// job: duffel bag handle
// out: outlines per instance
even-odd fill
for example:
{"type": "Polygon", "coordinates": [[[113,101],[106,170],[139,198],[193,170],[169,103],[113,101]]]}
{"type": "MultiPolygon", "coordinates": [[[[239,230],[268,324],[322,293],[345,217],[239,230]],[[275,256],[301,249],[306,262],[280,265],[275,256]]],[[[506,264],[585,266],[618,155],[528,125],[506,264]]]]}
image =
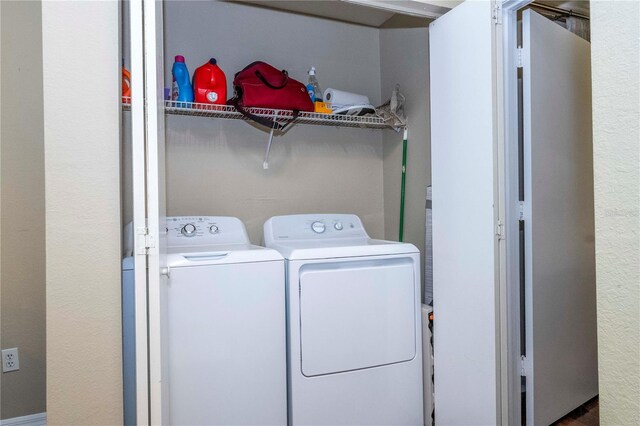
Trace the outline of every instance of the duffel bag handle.
{"type": "Polygon", "coordinates": [[[285,87],[287,85],[289,77],[288,78],[288,73],[285,69],[281,71],[284,77],[283,83],[281,85],[277,86],[270,83],[262,74],[259,70],[255,70],[255,75],[268,87],[275,90],[281,89],[285,87]]]}

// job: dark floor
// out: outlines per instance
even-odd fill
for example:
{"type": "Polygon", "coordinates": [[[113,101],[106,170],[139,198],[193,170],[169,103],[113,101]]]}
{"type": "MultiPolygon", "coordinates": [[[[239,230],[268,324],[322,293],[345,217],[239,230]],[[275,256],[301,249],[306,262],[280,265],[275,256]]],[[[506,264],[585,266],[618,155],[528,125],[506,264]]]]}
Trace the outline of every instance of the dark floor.
{"type": "Polygon", "coordinates": [[[596,397],[576,409],[563,418],[553,424],[555,426],[599,426],[599,406],[598,397],[596,397]]]}

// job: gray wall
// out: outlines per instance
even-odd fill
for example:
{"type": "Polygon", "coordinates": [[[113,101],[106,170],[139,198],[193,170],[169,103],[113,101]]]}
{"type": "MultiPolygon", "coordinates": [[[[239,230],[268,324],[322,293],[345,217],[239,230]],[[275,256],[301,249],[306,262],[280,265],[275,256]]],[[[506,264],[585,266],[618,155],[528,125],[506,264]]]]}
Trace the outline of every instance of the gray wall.
{"type": "MultiPolygon", "coordinates": [[[[284,136],[274,139],[269,171],[261,168],[268,134],[243,122],[180,117],[167,117],[167,214],[233,215],[245,220],[252,242],[261,243],[263,222],[271,216],[279,214],[323,212],[348,212],[360,215],[372,237],[384,237],[383,166],[382,135],[380,131],[306,126],[296,126],[284,136]]],[[[238,4],[215,2],[165,2],[165,42],[166,80],[169,87],[174,54],[185,55],[190,73],[211,57],[216,57],[227,76],[230,95],[234,73],[255,60],[262,60],[289,71],[290,75],[306,84],[308,67],[316,66],[322,88],[332,87],[367,94],[374,104],[380,103],[381,88],[379,34],[378,29],[238,4]]]]}
{"type": "Polygon", "coordinates": [[[1,1],[0,5],[1,13],[1,124],[0,166],[1,198],[0,244],[1,248],[0,278],[1,286],[1,337],[2,349],[19,347],[20,370],[2,374],[0,416],[4,419],[46,412],[45,389],[45,212],[44,171],[42,57],[42,5],[40,1],[1,1]]]}
{"type": "MultiPolygon", "coordinates": [[[[382,92],[384,99],[389,98],[396,84],[400,84],[400,90],[406,97],[405,109],[408,116],[408,138],[405,207],[404,241],[412,243],[421,250],[421,264],[424,265],[425,221],[425,202],[427,185],[431,183],[430,172],[429,71],[428,28],[388,28],[380,30],[380,41],[382,92]]],[[[402,135],[386,129],[383,133],[385,213],[385,239],[398,240],[402,154],[402,135]]]]}

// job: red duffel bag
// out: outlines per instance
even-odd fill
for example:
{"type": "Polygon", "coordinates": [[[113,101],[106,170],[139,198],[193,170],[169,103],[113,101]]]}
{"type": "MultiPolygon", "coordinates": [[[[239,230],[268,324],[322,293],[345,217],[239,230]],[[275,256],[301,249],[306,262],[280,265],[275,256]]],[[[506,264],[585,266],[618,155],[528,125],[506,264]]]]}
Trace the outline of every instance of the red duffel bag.
{"type": "MultiPolygon", "coordinates": [[[[265,62],[255,61],[234,75],[233,84],[236,95],[229,102],[240,112],[248,118],[268,127],[282,130],[286,126],[262,116],[257,116],[244,109],[252,107],[285,110],[292,110],[294,120],[300,111],[314,112],[314,106],[304,84],[288,76],[287,70],[280,71],[265,62]]],[[[290,116],[281,118],[292,118],[290,116]]]]}

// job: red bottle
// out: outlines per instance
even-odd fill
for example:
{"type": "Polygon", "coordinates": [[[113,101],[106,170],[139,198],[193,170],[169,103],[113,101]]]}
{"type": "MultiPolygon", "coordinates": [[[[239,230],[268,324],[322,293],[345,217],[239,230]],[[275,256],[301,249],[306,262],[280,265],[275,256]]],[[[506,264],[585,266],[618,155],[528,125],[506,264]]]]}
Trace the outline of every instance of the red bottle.
{"type": "Polygon", "coordinates": [[[223,71],[217,66],[217,62],[215,58],[211,58],[208,62],[195,70],[193,78],[194,101],[197,103],[220,104],[226,104],[227,96],[227,88],[226,77],[223,71]]]}

